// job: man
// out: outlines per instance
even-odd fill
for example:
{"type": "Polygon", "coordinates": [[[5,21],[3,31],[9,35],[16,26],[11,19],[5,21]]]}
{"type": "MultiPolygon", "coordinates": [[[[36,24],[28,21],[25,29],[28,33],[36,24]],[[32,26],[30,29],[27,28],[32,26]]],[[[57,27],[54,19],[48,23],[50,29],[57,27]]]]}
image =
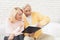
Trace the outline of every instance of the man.
{"type": "MultiPolygon", "coordinates": [[[[41,27],[42,29],[42,27],[50,22],[50,18],[47,16],[45,16],[39,13],[39,15],[37,12],[33,12],[31,11],[31,7],[28,3],[24,8],[23,10],[24,14],[25,22],[24,21],[25,27],[26,29],[28,25],[36,25],[37,27],[41,27]]],[[[24,39],[25,40],[46,40],[44,38],[46,35],[42,33],[42,30],[41,29],[37,31],[37,32],[29,34],[27,33],[24,34],[26,35],[24,39]]],[[[48,40],[49,40],[49,39],[48,38],[48,40]]]]}

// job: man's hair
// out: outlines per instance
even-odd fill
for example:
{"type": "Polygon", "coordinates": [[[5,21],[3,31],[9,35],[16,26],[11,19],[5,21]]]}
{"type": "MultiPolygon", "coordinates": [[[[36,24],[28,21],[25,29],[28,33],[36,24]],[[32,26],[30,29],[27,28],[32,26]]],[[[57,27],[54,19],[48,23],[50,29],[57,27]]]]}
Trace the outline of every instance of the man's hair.
{"type": "Polygon", "coordinates": [[[25,7],[30,7],[31,9],[31,7],[28,3],[23,9],[27,8],[25,7]]]}

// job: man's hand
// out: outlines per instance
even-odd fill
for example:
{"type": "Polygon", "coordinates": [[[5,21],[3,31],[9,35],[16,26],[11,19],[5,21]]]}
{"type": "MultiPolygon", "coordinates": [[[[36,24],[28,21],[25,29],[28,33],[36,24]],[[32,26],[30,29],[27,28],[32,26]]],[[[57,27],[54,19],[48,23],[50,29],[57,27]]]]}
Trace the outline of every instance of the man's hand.
{"type": "Polygon", "coordinates": [[[30,36],[30,37],[34,35],[34,33],[29,33],[28,36],[30,36]]]}
{"type": "Polygon", "coordinates": [[[41,26],[38,22],[36,26],[38,27],[42,27],[41,26]]]}

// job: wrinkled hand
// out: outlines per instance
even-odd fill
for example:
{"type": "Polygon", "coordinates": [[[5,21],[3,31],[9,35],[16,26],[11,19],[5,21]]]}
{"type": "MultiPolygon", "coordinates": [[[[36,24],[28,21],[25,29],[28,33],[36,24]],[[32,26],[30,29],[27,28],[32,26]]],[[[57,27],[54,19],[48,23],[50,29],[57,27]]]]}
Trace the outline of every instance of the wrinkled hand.
{"type": "Polygon", "coordinates": [[[34,35],[34,33],[29,33],[28,36],[30,36],[30,37],[34,35]]]}
{"type": "Polygon", "coordinates": [[[36,26],[38,27],[42,27],[41,26],[38,22],[36,26]]]}
{"type": "Polygon", "coordinates": [[[42,26],[41,27],[40,23],[37,23],[36,26],[41,28],[42,26]]]}

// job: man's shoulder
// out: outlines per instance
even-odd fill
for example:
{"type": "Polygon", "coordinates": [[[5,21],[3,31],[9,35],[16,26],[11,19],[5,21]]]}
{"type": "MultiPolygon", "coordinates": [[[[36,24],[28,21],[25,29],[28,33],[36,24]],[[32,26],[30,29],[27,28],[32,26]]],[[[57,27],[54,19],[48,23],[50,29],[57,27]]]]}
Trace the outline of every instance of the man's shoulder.
{"type": "Polygon", "coordinates": [[[35,14],[36,14],[40,12],[33,12],[35,11],[31,12],[35,14]]]}
{"type": "Polygon", "coordinates": [[[41,13],[39,12],[32,12],[33,15],[39,15],[41,13]]]}

